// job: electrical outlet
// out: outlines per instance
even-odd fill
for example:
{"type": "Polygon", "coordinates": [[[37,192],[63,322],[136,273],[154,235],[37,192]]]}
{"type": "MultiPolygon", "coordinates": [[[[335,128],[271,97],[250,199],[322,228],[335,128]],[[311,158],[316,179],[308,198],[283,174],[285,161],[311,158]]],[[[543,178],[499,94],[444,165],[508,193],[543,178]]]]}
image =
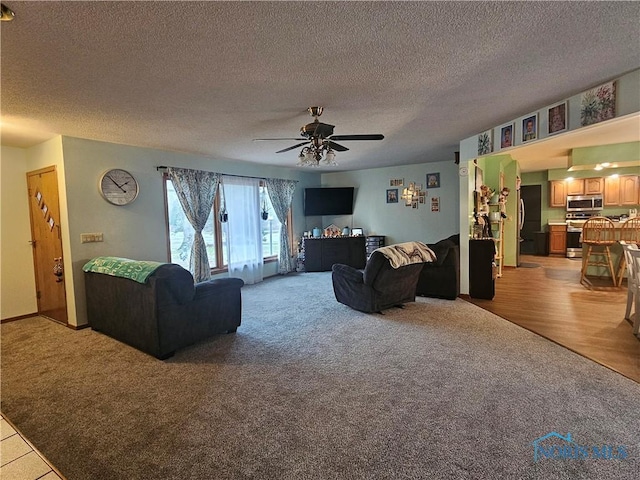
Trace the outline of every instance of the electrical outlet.
{"type": "Polygon", "coordinates": [[[103,242],[103,233],[99,232],[101,233],[82,233],[81,236],[81,243],[103,242]]]}

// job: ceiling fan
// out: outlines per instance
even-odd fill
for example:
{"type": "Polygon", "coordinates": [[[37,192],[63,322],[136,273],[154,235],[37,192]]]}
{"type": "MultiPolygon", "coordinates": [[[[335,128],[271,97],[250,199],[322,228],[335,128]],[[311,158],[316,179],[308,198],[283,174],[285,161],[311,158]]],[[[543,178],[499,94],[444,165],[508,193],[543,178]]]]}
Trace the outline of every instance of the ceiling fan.
{"type": "Polygon", "coordinates": [[[302,140],[303,142],[278,151],[275,153],[283,153],[301,147],[303,147],[298,157],[298,166],[310,166],[315,167],[320,166],[321,161],[326,165],[338,165],[335,161],[335,151],[340,152],[350,150],[346,147],[335,142],[338,141],[365,140],[381,140],[385,137],[381,134],[334,135],[333,134],[334,125],[327,124],[320,122],[318,118],[323,113],[323,107],[315,106],[307,109],[310,115],[314,117],[314,121],[301,127],[300,134],[302,138],[282,138],[256,139],[257,140],[302,140]]]}

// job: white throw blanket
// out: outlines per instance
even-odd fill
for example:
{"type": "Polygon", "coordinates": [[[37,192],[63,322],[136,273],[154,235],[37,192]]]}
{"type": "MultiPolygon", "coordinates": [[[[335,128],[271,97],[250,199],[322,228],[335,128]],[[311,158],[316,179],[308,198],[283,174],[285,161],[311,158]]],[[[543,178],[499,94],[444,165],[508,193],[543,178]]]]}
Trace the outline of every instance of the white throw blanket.
{"type": "Polygon", "coordinates": [[[397,244],[379,248],[376,250],[383,254],[390,262],[392,268],[396,269],[402,266],[417,263],[432,262],[436,260],[436,255],[425,243],[413,241],[415,242],[409,242],[397,244]]]}

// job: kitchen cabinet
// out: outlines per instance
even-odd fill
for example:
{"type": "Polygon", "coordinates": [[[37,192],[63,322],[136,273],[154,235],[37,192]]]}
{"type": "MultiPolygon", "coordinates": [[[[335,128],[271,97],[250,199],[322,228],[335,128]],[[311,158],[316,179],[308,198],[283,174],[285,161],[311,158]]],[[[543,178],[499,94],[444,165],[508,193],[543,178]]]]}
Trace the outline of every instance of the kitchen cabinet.
{"type": "Polygon", "coordinates": [[[581,179],[573,179],[567,182],[567,186],[566,191],[567,195],[585,195],[585,179],[579,178],[581,179]]]}
{"type": "Polygon", "coordinates": [[[605,177],[604,182],[604,198],[603,202],[604,206],[632,206],[640,204],[640,186],[639,177],[635,175],[625,175],[621,176],[613,176],[605,177]]]}
{"type": "Polygon", "coordinates": [[[564,180],[554,180],[550,182],[550,198],[549,207],[559,207],[566,208],[567,185],[564,180]]]}
{"type": "Polygon", "coordinates": [[[604,191],[604,179],[601,177],[594,178],[588,178],[584,179],[584,193],[588,195],[595,194],[602,194],[604,191]]]}
{"type": "Polygon", "coordinates": [[[549,225],[549,255],[559,255],[566,256],[566,235],[567,229],[566,225],[549,225]]]}

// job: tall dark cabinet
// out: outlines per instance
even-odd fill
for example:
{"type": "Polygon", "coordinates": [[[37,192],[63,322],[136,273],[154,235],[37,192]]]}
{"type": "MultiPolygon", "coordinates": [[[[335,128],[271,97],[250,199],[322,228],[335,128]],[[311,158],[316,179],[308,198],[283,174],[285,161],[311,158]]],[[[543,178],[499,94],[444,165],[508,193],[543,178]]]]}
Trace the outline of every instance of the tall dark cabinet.
{"type": "Polygon", "coordinates": [[[494,262],[495,252],[495,245],[493,239],[484,239],[480,240],[469,240],[469,293],[471,298],[488,299],[493,299],[495,294],[494,262]]]}

